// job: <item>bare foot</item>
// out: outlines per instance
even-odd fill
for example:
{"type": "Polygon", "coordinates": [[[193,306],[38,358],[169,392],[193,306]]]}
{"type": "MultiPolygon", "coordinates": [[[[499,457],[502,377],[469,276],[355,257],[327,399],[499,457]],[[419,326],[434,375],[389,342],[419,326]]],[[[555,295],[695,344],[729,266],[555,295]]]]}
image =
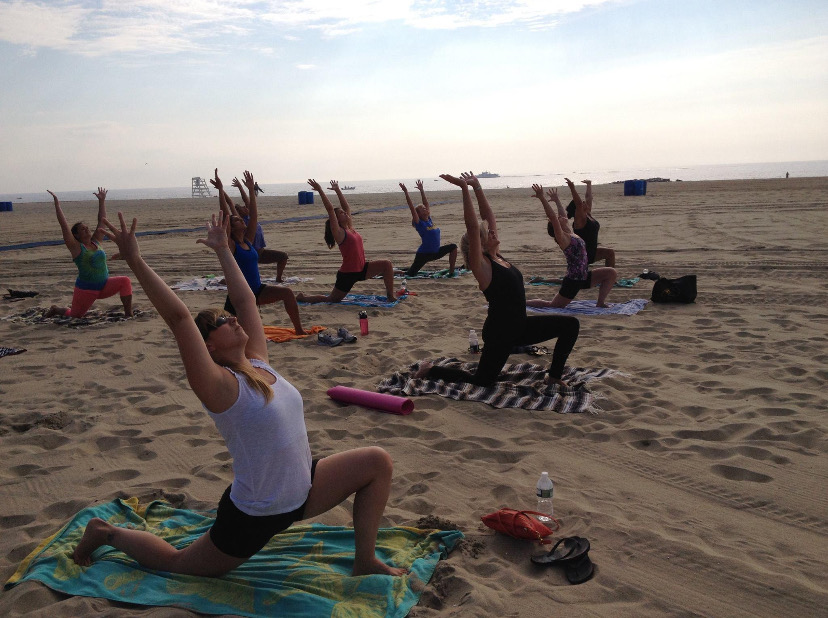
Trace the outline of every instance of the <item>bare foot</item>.
{"type": "Polygon", "coordinates": [[[52,305],[44,314],[44,318],[49,318],[53,317],[57,315],[61,315],[61,316],[65,315],[65,309],[56,305],[52,305]]]}
{"type": "Polygon", "coordinates": [[[568,388],[569,387],[568,383],[563,380],[559,378],[552,378],[547,374],[544,379],[545,383],[552,385],[556,385],[560,387],[564,387],[568,388]]]}
{"type": "Polygon", "coordinates": [[[600,303],[602,304],[596,303],[597,308],[598,307],[605,308],[609,308],[610,306],[609,304],[605,303],[600,303]]]}
{"type": "Polygon", "coordinates": [[[352,573],[355,576],[376,574],[396,576],[406,575],[409,571],[405,568],[393,567],[385,564],[374,557],[373,561],[363,565],[355,563],[352,573]]]}
{"type": "Polygon", "coordinates": [[[428,373],[433,366],[433,363],[429,361],[423,361],[420,365],[418,369],[415,373],[413,377],[419,379],[425,378],[428,373]]]}
{"type": "Polygon", "coordinates": [[[298,335],[308,335],[309,333],[303,329],[301,328],[295,328],[295,334],[298,335]]]}
{"type": "Polygon", "coordinates": [[[72,556],[75,563],[81,566],[87,566],[91,565],[91,554],[98,548],[106,544],[111,534],[112,526],[101,519],[97,518],[93,518],[88,523],[81,540],[75,549],[72,556]]]}

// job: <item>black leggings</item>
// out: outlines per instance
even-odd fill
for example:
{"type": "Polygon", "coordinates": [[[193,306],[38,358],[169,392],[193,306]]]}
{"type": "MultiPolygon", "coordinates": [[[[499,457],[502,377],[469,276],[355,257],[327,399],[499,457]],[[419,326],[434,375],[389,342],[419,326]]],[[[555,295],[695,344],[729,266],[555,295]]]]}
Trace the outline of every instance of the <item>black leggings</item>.
{"type": "Polygon", "coordinates": [[[433,253],[416,253],[414,261],[405,274],[407,276],[414,277],[427,262],[438,260],[457,248],[457,244],[449,244],[440,247],[438,251],[433,253]]]}
{"type": "Polygon", "coordinates": [[[507,361],[512,349],[516,346],[532,345],[557,338],[551,363],[548,370],[549,378],[560,379],[567,359],[574,346],[579,334],[579,320],[571,316],[549,315],[540,316],[528,316],[522,331],[515,333],[505,333],[494,338],[484,338],[484,346],[476,372],[472,374],[463,370],[439,366],[433,366],[428,373],[428,377],[450,382],[466,382],[481,386],[487,386],[496,382],[501,370],[507,361]]]}

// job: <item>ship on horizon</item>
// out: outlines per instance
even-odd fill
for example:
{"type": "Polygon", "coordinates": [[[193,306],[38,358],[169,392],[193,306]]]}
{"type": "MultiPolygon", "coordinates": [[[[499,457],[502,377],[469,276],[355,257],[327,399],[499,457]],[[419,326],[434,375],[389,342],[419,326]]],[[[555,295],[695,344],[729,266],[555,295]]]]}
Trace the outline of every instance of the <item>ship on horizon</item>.
{"type": "Polygon", "coordinates": [[[476,173],[476,177],[481,178],[497,178],[501,176],[498,174],[487,171],[484,171],[484,172],[477,174],[476,173]]]}

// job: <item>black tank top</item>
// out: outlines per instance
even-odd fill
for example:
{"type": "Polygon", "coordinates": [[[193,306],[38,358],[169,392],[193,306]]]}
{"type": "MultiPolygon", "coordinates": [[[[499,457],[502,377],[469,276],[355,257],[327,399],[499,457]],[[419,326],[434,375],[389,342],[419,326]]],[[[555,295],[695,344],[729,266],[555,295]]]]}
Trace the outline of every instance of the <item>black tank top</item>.
{"type": "Polygon", "coordinates": [[[513,264],[508,269],[490,258],[492,270],[492,279],[484,294],[489,303],[488,315],[484,325],[483,334],[484,339],[494,336],[503,335],[516,329],[522,329],[526,319],[526,301],[523,275],[513,264]]]}
{"type": "Polygon", "coordinates": [[[590,263],[594,262],[598,244],[598,237],[600,226],[598,221],[588,217],[584,228],[573,229],[574,233],[581,237],[585,242],[588,258],[590,263]]]}

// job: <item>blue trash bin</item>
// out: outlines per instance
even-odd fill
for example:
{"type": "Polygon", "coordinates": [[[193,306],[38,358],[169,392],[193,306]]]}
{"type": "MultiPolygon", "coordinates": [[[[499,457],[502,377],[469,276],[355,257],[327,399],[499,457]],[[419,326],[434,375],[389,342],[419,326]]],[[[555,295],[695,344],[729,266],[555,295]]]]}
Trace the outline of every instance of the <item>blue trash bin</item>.
{"type": "Polygon", "coordinates": [[[624,183],[624,196],[629,196],[634,195],[635,187],[635,180],[625,180],[624,183]]]}
{"type": "Polygon", "coordinates": [[[13,211],[13,203],[11,202],[0,202],[0,212],[9,212],[13,211]]]}
{"type": "Polygon", "coordinates": [[[309,204],[314,204],[314,192],[312,191],[307,191],[306,194],[306,203],[309,204]]]}
{"type": "Polygon", "coordinates": [[[303,205],[307,203],[306,198],[306,191],[303,190],[298,192],[298,203],[299,205],[303,205]]]}

